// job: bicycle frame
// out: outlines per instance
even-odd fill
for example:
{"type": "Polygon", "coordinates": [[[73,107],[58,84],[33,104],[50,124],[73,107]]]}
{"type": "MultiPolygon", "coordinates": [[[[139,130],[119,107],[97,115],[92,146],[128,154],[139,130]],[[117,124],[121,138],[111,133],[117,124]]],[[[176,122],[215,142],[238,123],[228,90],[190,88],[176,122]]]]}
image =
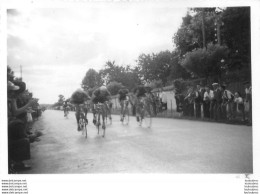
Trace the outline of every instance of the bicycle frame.
{"type": "Polygon", "coordinates": [[[124,100],[123,103],[123,107],[124,105],[122,112],[122,114],[123,118],[122,123],[124,123],[126,114],[127,114],[127,123],[126,124],[130,123],[129,122],[129,110],[128,106],[129,104],[129,100],[124,100]]]}
{"type": "Polygon", "coordinates": [[[150,106],[146,101],[145,97],[142,97],[139,102],[140,110],[140,118],[141,116],[139,123],[141,127],[144,119],[144,122],[145,120],[147,126],[149,127],[147,128],[150,128],[152,123],[152,119],[151,110],[147,110],[149,109],[148,108],[150,109],[150,106]]]}
{"type": "Polygon", "coordinates": [[[83,135],[85,134],[85,138],[87,138],[87,124],[86,119],[87,119],[85,115],[83,110],[81,109],[83,108],[80,108],[79,115],[79,126],[82,132],[82,136],[83,135]]]}
{"type": "Polygon", "coordinates": [[[102,121],[103,135],[104,138],[105,134],[105,128],[106,130],[105,121],[105,116],[104,103],[97,103],[95,106],[97,117],[97,121],[96,125],[98,129],[98,133],[99,135],[99,130],[101,122],[100,124],[100,116],[102,116],[102,121]]]}

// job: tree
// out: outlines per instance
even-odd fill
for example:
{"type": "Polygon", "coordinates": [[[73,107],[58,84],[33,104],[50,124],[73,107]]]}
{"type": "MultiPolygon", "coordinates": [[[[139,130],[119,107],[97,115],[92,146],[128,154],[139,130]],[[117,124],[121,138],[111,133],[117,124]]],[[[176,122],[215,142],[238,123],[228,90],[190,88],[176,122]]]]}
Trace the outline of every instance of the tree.
{"type": "Polygon", "coordinates": [[[107,61],[104,69],[101,70],[100,73],[103,80],[106,84],[108,84],[112,82],[116,82],[121,83],[125,86],[130,90],[140,84],[140,79],[138,75],[138,71],[139,72],[137,68],[132,68],[128,65],[126,66],[122,66],[124,65],[119,66],[115,64],[115,61],[111,62],[112,61],[107,61]]]}
{"type": "Polygon", "coordinates": [[[117,92],[123,87],[122,83],[121,83],[114,81],[112,82],[110,82],[107,86],[107,88],[111,94],[111,95],[115,95],[119,93],[117,92]]]}
{"type": "Polygon", "coordinates": [[[162,51],[158,53],[147,54],[144,54],[140,55],[138,59],[138,64],[140,77],[147,83],[151,83],[157,81],[161,81],[163,86],[167,85],[167,84],[173,80],[181,77],[186,78],[190,77],[189,76],[189,75],[184,68],[180,65],[179,60],[179,53],[176,51],[162,51]]]}
{"type": "Polygon", "coordinates": [[[186,53],[198,48],[205,48],[208,43],[216,41],[215,40],[215,30],[214,32],[215,25],[214,27],[215,19],[215,12],[216,8],[192,8],[183,19],[182,25],[181,26],[178,30],[173,37],[173,42],[180,53],[181,58],[186,53]]]}
{"type": "Polygon", "coordinates": [[[251,40],[250,33],[251,35],[250,28],[250,7],[230,7],[223,11],[222,18],[223,25],[222,28],[222,35],[223,33],[222,42],[227,45],[230,50],[229,61],[229,70],[234,71],[239,70],[242,77],[245,77],[245,79],[251,79],[251,40]]]}
{"type": "Polygon", "coordinates": [[[92,88],[102,85],[102,82],[101,77],[99,73],[93,69],[89,69],[86,73],[85,76],[82,81],[82,88],[92,88]]]}
{"type": "Polygon", "coordinates": [[[194,51],[190,52],[187,53],[185,58],[182,60],[181,65],[194,75],[195,77],[199,77],[201,78],[205,77],[207,78],[211,76],[216,76],[220,78],[222,71],[223,67],[222,66],[222,62],[223,60],[227,60],[229,52],[228,48],[224,46],[209,44],[207,50],[203,49],[198,49],[194,51]]]}

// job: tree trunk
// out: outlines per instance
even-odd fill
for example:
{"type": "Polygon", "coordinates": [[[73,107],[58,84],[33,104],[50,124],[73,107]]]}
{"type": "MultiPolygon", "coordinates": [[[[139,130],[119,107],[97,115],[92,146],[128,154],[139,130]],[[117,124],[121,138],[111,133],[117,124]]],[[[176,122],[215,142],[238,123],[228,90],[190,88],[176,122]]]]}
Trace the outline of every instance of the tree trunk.
{"type": "Polygon", "coordinates": [[[206,49],[206,40],[205,33],[205,29],[204,18],[205,20],[204,15],[204,9],[202,9],[202,29],[203,43],[203,48],[206,49]]]}

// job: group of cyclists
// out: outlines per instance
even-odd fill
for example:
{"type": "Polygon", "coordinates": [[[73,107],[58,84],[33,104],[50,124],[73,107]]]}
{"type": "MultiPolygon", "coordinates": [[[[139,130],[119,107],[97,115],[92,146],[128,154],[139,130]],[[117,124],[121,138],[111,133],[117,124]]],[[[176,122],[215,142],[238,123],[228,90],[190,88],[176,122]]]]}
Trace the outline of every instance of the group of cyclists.
{"type": "MultiPolygon", "coordinates": [[[[109,119],[112,124],[111,112],[112,108],[111,95],[109,91],[106,86],[102,86],[94,90],[91,97],[88,95],[82,104],[74,104],[78,131],[82,130],[80,126],[80,118],[84,118],[87,125],[88,123],[87,114],[91,109],[93,114],[93,124],[97,126],[101,124],[103,130],[106,128],[106,119],[109,119]],[[101,115],[102,121],[99,120],[101,115]]],[[[118,92],[118,98],[120,105],[120,120],[122,123],[125,119],[127,112],[129,117],[129,111],[128,106],[130,104],[136,108],[136,119],[140,126],[145,117],[149,119],[147,127],[151,127],[151,101],[152,97],[151,88],[144,86],[139,86],[134,89],[133,93],[130,93],[126,87],[121,88],[118,92]]],[[[64,101],[63,106],[64,114],[65,118],[68,114],[69,107],[70,103],[70,99],[64,101]]]]}

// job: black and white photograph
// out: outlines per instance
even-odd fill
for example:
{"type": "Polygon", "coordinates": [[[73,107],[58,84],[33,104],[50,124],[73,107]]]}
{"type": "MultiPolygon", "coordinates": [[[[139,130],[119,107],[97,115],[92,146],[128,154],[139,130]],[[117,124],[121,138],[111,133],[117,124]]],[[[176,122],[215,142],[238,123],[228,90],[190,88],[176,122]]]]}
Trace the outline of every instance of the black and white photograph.
{"type": "Polygon", "coordinates": [[[5,33],[6,54],[2,56],[6,62],[1,68],[5,75],[4,91],[6,111],[5,119],[7,120],[4,139],[6,143],[6,172],[8,176],[55,175],[132,175],[136,174],[187,175],[232,175],[237,174],[250,175],[255,173],[254,130],[257,117],[253,117],[257,99],[252,97],[258,87],[254,81],[258,76],[254,68],[260,62],[253,58],[255,41],[252,28],[259,18],[255,18],[250,4],[221,6],[210,5],[177,4],[173,1],[136,1],[96,2],[92,1],[74,6],[36,6],[6,7],[4,18],[6,26],[5,33]]]}

